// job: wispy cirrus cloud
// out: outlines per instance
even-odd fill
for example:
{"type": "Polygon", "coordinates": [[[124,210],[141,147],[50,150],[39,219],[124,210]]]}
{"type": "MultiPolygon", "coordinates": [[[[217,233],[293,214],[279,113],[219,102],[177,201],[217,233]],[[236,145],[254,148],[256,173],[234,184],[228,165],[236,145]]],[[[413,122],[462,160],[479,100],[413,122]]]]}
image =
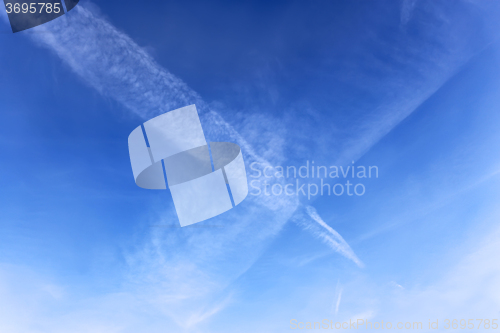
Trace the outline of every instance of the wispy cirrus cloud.
{"type": "Polygon", "coordinates": [[[417,0],[404,0],[402,1],[401,12],[401,23],[402,25],[406,25],[409,21],[411,17],[412,13],[417,2],[417,0]]]}
{"type": "Polygon", "coordinates": [[[298,222],[304,224],[305,228],[310,230],[312,232],[319,238],[336,252],[340,253],[340,254],[356,263],[359,267],[363,267],[364,265],[341,235],[327,224],[319,215],[314,207],[310,206],[306,206],[306,211],[308,215],[316,224],[311,223],[309,219],[301,219],[302,222],[298,222]]]}

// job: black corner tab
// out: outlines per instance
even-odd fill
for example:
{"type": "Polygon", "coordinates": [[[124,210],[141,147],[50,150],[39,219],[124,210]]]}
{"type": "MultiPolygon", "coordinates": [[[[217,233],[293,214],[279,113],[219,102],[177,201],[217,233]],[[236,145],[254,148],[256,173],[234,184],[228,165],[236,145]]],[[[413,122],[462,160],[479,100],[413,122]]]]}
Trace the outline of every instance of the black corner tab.
{"type": "Polygon", "coordinates": [[[67,12],[68,12],[72,9],[78,4],[79,0],[64,0],[67,12]]]}

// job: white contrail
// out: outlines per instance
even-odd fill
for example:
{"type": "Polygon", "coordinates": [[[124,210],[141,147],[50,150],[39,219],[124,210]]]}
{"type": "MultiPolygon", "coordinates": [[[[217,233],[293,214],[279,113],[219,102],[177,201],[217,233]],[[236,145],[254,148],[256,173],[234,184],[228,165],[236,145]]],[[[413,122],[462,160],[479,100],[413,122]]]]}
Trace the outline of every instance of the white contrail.
{"type": "MultiPolygon", "coordinates": [[[[45,33],[29,34],[37,43],[51,50],[80,77],[103,95],[114,99],[141,117],[148,118],[190,104],[196,104],[200,111],[202,119],[206,122],[210,139],[221,139],[213,137],[220,135],[227,135],[241,146],[250,161],[256,160],[264,167],[271,164],[256,153],[252,146],[245,141],[238,132],[217,113],[209,109],[200,96],[190,88],[180,79],[161,66],[129,37],[118,30],[107,21],[97,16],[90,10],[80,4],[70,14],[34,29],[43,29],[45,33]]],[[[291,215],[299,205],[296,198],[282,197],[275,197],[274,200],[254,198],[258,203],[269,207],[286,209],[291,215]]],[[[339,234],[326,228],[331,234],[321,236],[333,249],[350,258],[356,258],[345,242],[339,234]]]]}
{"type": "MultiPolygon", "coordinates": [[[[310,225],[311,231],[315,234],[334,250],[339,253],[355,262],[359,267],[364,267],[364,265],[359,259],[351,248],[341,235],[327,224],[323,220],[319,215],[314,207],[310,206],[306,206],[306,210],[310,218],[316,222],[321,227],[320,229],[314,228],[310,225]]],[[[306,225],[311,223],[309,221],[305,221],[306,225]]]]}
{"type": "Polygon", "coordinates": [[[199,96],[180,79],[161,66],[129,37],[82,5],[78,5],[73,11],[62,17],[38,27],[34,28],[46,32],[30,35],[33,39],[53,51],[77,74],[88,84],[104,95],[113,98],[140,116],[149,118],[162,113],[190,104],[197,104],[198,108],[203,108],[204,104],[199,96]]]}
{"type": "Polygon", "coordinates": [[[338,295],[335,305],[335,317],[336,315],[337,317],[338,313],[340,306],[341,300],[343,289],[341,288],[338,293],[338,295]]]}

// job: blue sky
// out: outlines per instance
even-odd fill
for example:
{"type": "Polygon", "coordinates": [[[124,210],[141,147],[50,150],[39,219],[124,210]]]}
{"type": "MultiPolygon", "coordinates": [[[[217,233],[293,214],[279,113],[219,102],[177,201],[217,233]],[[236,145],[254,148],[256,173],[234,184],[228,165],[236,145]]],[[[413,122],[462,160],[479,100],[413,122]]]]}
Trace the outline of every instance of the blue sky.
{"type": "MultiPolygon", "coordinates": [[[[13,332],[290,332],[290,320],[307,321],[363,319],[397,322],[479,318],[498,319],[500,300],[499,236],[500,112],[499,3],[484,1],[401,1],[190,2],[82,1],[71,13],[42,26],[12,35],[4,11],[0,15],[0,109],[1,192],[0,209],[0,331],[13,332]],[[208,140],[236,142],[241,146],[249,176],[251,162],[264,166],[303,166],[307,161],[326,166],[377,165],[380,177],[363,180],[367,192],[361,196],[249,196],[242,204],[224,214],[198,224],[203,228],[180,228],[169,191],[143,190],[134,184],[127,148],[127,136],[138,125],[158,114],[195,103],[208,140]]],[[[294,180],[272,178],[270,183],[283,185],[294,180]]],[[[311,184],[320,184],[318,178],[306,180],[311,184]]]]}

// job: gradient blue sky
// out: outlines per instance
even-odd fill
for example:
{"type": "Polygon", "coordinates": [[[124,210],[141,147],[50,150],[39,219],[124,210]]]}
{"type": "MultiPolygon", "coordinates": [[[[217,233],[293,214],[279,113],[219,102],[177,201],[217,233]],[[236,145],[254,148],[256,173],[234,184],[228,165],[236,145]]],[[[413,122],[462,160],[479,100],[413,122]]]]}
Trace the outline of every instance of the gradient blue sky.
{"type": "Polygon", "coordinates": [[[265,1],[255,2],[149,1],[82,1],[70,14],[28,31],[12,34],[3,10],[0,14],[0,190],[0,332],[289,332],[291,319],[302,321],[365,319],[396,322],[480,318],[500,318],[500,195],[500,44],[499,1],[265,1]],[[178,223],[169,191],[147,191],[134,185],[126,141],[131,130],[151,117],[195,102],[208,140],[239,143],[250,175],[249,164],[299,166],[314,160],[317,165],[377,165],[380,177],[364,181],[367,193],[361,197],[249,197],[235,209],[199,224],[208,228],[174,228],[178,223]]]}

